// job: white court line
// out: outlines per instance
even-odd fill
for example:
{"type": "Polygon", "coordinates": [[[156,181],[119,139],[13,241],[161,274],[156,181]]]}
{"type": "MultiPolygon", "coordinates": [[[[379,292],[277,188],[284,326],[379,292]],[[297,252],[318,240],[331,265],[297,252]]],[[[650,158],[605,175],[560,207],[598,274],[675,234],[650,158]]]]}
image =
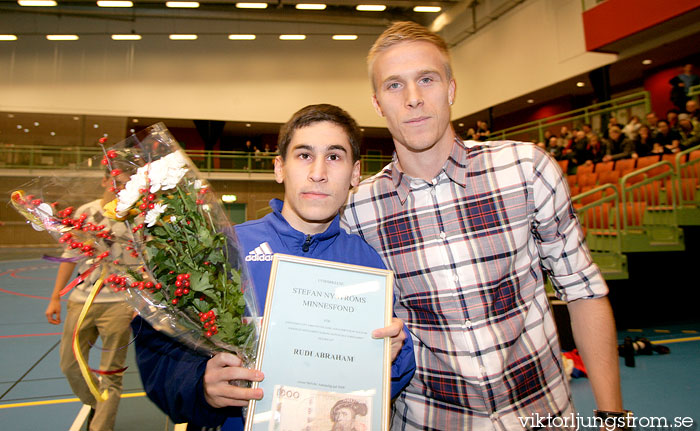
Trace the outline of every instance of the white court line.
{"type": "Polygon", "coordinates": [[[79,431],[82,426],[85,422],[86,419],[89,414],[91,409],[91,405],[86,405],[84,404],[80,410],[73,423],[68,431],[79,431]]]}

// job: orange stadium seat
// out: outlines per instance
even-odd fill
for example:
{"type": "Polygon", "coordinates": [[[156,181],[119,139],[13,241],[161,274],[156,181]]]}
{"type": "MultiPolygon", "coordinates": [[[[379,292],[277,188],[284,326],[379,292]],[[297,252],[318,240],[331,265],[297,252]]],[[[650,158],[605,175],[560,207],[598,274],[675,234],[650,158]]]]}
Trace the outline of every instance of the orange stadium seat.
{"type": "Polygon", "coordinates": [[[607,184],[617,184],[621,176],[619,171],[609,170],[605,170],[598,173],[598,182],[600,185],[607,184]]]}
{"type": "Polygon", "coordinates": [[[653,164],[658,162],[660,159],[658,155],[653,155],[651,156],[647,156],[638,158],[637,161],[636,165],[636,169],[641,169],[648,166],[653,165],[653,164]]]}
{"type": "Polygon", "coordinates": [[[621,159],[616,161],[615,166],[615,170],[617,170],[621,172],[624,171],[630,170],[634,170],[635,166],[636,160],[631,158],[629,159],[621,159]]]}
{"type": "Polygon", "coordinates": [[[609,161],[607,162],[600,162],[596,164],[595,163],[595,167],[594,172],[599,173],[599,174],[606,171],[613,171],[615,162],[613,161],[609,161]]]}
{"type": "Polygon", "coordinates": [[[591,186],[595,186],[598,181],[598,174],[591,172],[587,172],[589,173],[577,174],[578,179],[577,183],[580,187],[591,186]]]}

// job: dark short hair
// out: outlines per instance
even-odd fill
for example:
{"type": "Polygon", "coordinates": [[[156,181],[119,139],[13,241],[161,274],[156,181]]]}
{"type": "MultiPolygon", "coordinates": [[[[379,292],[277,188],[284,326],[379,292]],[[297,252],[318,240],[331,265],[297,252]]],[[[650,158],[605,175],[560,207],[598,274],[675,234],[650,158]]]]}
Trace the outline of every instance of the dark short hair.
{"type": "Polygon", "coordinates": [[[334,105],[326,104],[317,104],[315,105],[309,105],[299,110],[281,127],[278,139],[278,149],[282,159],[286,158],[288,146],[291,141],[296,130],[320,122],[330,122],[340,127],[345,131],[351,147],[352,153],[352,161],[354,162],[360,159],[360,145],[362,136],[359,127],[354,119],[344,110],[334,105]]]}

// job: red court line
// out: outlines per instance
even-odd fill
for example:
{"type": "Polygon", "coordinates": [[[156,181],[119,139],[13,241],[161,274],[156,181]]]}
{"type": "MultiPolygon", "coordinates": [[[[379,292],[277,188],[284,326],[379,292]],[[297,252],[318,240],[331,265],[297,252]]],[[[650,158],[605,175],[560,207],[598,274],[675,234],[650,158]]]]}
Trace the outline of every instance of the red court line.
{"type": "Polygon", "coordinates": [[[40,296],[27,294],[11,291],[4,289],[0,288],[0,292],[6,293],[14,295],[27,297],[40,299],[49,300],[50,298],[51,297],[40,296]]]}
{"type": "Polygon", "coordinates": [[[48,333],[32,334],[28,334],[8,335],[2,335],[1,334],[0,339],[9,338],[31,337],[42,336],[51,336],[60,335],[63,333],[58,332],[56,333],[48,333]]]}

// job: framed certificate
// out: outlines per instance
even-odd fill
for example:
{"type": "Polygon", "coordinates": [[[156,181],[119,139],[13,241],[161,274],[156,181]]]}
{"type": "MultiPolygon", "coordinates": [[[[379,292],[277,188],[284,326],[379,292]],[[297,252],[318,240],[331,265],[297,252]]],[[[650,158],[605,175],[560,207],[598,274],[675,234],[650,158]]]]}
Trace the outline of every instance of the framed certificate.
{"type": "Polygon", "coordinates": [[[245,431],[329,431],[338,429],[360,431],[388,431],[390,409],[390,340],[371,338],[371,331],[390,325],[392,317],[392,293],[393,275],[392,271],[286,255],[274,254],[255,366],[265,374],[265,381],[253,385],[264,389],[263,400],[249,402],[245,431]]]}

